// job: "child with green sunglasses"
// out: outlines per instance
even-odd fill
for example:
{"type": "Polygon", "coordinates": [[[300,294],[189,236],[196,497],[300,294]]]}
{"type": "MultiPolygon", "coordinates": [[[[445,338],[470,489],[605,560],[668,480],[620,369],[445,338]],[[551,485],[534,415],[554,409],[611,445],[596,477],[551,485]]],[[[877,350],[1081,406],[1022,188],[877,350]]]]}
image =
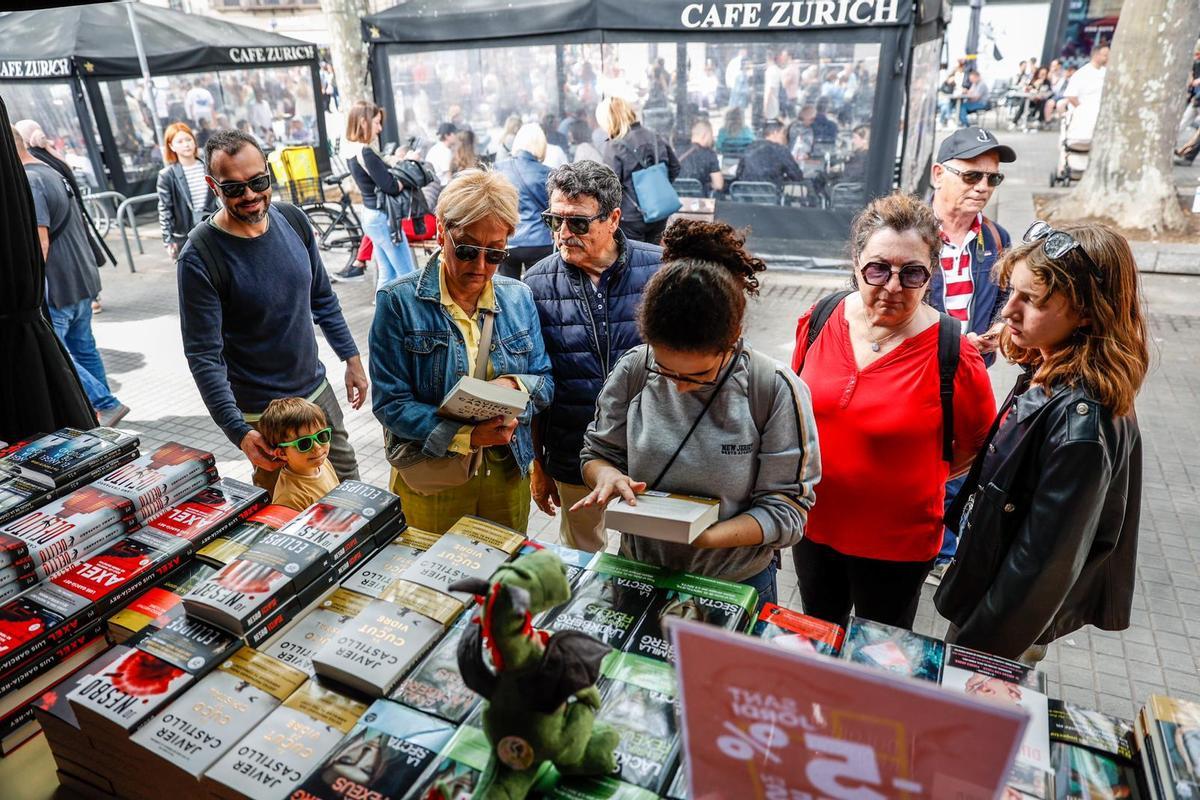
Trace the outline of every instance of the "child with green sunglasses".
{"type": "Polygon", "coordinates": [[[272,400],[258,421],[258,429],[284,465],[280,468],[277,482],[272,493],[272,503],[302,511],[318,500],[340,483],[333,466],[327,461],[332,431],[320,406],[302,398],[291,397],[272,400]]]}

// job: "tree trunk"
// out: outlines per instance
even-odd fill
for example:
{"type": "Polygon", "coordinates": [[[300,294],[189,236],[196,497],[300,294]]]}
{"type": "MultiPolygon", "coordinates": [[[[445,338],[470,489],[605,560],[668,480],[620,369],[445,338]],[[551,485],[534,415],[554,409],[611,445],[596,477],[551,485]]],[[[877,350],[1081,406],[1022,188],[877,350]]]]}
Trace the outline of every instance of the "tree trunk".
{"type": "Polygon", "coordinates": [[[369,13],[366,0],[320,0],[329,25],[331,58],[339,91],[340,110],[344,113],[347,108],[357,100],[373,100],[370,74],[368,68],[368,46],[362,39],[361,18],[369,13]]]}
{"type": "Polygon", "coordinates": [[[1187,223],[1179,202],[1171,163],[1182,96],[1190,72],[1192,48],[1200,25],[1200,5],[1194,0],[1125,0],[1113,40],[1099,115],[1093,137],[1089,163],[1081,180],[1071,192],[1051,203],[1049,217],[1058,221],[1092,217],[1106,219],[1120,227],[1157,233],[1166,230],[1182,230],[1187,223]]]}

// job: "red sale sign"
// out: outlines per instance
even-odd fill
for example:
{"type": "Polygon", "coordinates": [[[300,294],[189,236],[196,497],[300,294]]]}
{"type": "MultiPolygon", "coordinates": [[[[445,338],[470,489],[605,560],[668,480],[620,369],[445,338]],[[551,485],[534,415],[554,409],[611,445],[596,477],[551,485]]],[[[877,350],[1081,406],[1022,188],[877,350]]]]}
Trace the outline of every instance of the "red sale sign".
{"type": "Polygon", "coordinates": [[[762,641],[697,623],[681,621],[670,625],[678,670],[690,796],[696,800],[905,800],[920,798],[990,800],[1000,796],[1028,720],[1019,708],[985,703],[930,684],[818,655],[783,649],[762,641]]]}

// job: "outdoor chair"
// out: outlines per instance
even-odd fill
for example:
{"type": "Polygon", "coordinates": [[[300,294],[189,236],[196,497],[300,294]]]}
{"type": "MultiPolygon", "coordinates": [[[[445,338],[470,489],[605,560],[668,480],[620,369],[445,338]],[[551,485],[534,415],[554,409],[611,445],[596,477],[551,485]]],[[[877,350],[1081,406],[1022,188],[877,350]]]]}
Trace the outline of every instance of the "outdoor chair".
{"type": "Polygon", "coordinates": [[[773,183],[764,181],[734,181],[729,188],[729,197],[732,202],[760,204],[767,204],[778,205],[780,200],[780,188],[773,183]]]}
{"type": "Polygon", "coordinates": [[[678,196],[682,198],[686,197],[701,198],[705,197],[702,185],[698,179],[690,178],[678,178],[672,183],[678,196]]]}

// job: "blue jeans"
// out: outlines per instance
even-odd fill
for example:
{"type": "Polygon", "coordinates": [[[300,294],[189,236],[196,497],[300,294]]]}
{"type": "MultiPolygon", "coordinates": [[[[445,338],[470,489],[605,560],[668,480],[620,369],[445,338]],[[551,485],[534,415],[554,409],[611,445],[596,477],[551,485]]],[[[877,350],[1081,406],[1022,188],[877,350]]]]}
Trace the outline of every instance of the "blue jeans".
{"type": "Polygon", "coordinates": [[[120,404],[109,388],[104,366],[97,349],[91,328],[92,314],[92,299],[88,298],[60,309],[48,307],[54,330],[68,351],[92,407],[99,411],[115,408],[120,404]]]}
{"type": "Polygon", "coordinates": [[[371,238],[374,245],[374,257],[377,267],[377,290],[393,280],[411,272],[416,268],[406,237],[398,244],[392,243],[386,212],[364,208],[361,217],[364,233],[371,238]]]}
{"type": "MultiPolygon", "coordinates": [[[[944,528],[942,547],[936,558],[936,564],[947,563],[955,556],[958,542],[958,534],[949,528],[944,528]]],[[[947,510],[960,492],[968,476],[964,475],[952,480],[946,484],[945,491],[944,509],[947,510]]]]}
{"type": "Polygon", "coordinates": [[[757,608],[753,611],[754,619],[757,619],[758,610],[767,603],[777,603],[778,596],[776,579],[777,565],[774,557],[768,566],[759,573],[744,580],[740,583],[753,587],[758,591],[759,599],[757,608]]]}
{"type": "Polygon", "coordinates": [[[967,127],[969,123],[967,115],[971,112],[984,110],[988,108],[988,102],[972,102],[964,100],[960,105],[959,110],[959,122],[962,127],[967,127]]]}

